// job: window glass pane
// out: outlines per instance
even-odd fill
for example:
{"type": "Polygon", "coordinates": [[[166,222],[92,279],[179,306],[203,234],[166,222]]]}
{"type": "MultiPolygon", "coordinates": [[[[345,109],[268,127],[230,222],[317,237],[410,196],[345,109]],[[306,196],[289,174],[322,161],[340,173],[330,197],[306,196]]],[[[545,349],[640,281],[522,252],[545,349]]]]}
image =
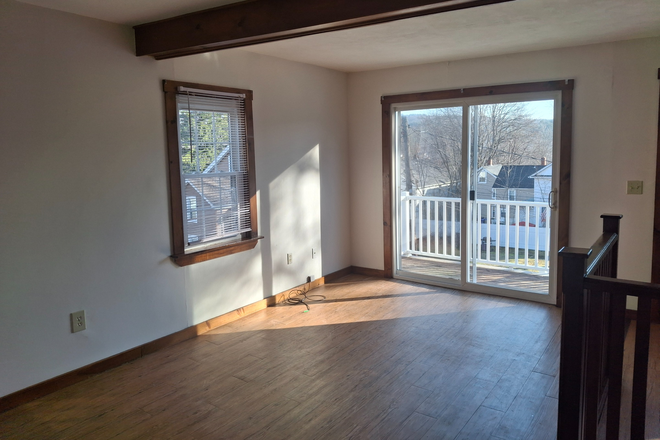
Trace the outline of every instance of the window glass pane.
{"type": "MultiPolygon", "coordinates": [[[[230,137],[229,122],[230,117],[228,112],[190,110],[183,108],[179,110],[179,122],[181,165],[183,174],[206,173],[219,171],[217,165],[224,157],[231,154],[229,146],[230,137]]],[[[224,161],[224,171],[228,171],[230,161],[224,161]]]]}
{"type": "Polygon", "coordinates": [[[251,230],[250,213],[250,197],[247,161],[247,145],[245,135],[245,124],[244,103],[243,99],[226,99],[222,97],[194,96],[179,94],[177,98],[179,144],[182,184],[182,194],[186,208],[184,228],[190,246],[232,237],[251,230]],[[190,206],[194,198],[195,204],[194,215],[190,206]]]}

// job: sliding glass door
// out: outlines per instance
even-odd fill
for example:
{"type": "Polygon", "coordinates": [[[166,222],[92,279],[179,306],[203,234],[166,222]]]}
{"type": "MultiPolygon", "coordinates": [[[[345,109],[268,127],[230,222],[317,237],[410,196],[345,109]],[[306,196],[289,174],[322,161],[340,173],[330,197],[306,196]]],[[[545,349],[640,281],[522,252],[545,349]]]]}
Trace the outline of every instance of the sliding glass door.
{"type": "Polygon", "coordinates": [[[552,252],[555,246],[553,219],[554,198],[557,182],[555,162],[558,93],[510,96],[402,105],[395,108],[395,239],[394,276],[472,290],[553,302],[554,293],[552,252]]]}

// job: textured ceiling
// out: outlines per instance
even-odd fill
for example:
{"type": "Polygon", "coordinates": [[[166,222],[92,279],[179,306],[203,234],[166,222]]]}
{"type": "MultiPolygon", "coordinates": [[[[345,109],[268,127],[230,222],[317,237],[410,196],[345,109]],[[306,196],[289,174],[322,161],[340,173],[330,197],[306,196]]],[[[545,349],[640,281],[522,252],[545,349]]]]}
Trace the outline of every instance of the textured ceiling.
{"type": "MultiPolygon", "coordinates": [[[[240,49],[348,72],[370,70],[405,65],[462,59],[655,36],[660,36],[660,0],[516,0],[516,1],[404,20],[361,28],[316,35],[254,46],[240,49]]],[[[138,24],[233,2],[226,0],[23,0],[28,3],[128,25],[138,24]]]]}
{"type": "Polygon", "coordinates": [[[115,23],[133,26],[137,24],[159,20],[197,11],[207,9],[241,1],[242,0],[18,0],[22,2],[43,7],[72,13],[115,23]]]}

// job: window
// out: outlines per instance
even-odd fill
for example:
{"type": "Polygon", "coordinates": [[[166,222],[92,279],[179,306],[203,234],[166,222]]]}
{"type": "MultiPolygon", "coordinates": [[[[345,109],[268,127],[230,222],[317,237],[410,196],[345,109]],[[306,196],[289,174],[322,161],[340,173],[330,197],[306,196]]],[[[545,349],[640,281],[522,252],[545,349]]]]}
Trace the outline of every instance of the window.
{"type": "Polygon", "coordinates": [[[485,183],[487,182],[487,178],[486,171],[483,170],[479,172],[478,179],[478,183],[485,183]]]}
{"type": "Polygon", "coordinates": [[[255,248],[258,238],[257,223],[252,116],[252,91],[170,81],[164,81],[170,185],[172,239],[172,259],[179,265],[183,266],[255,248]]]}
{"type": "Polygon", "coordinates": [[[186,217],[189,222],[197,222],[197,198],[194,196],[186,196],[186,217]]]}
{"type": "Polygon", "coordinates": [[[511,201],[515,201],[516,199],[516,190],[514,189],[508,189],[508,200],[511,201]]]}

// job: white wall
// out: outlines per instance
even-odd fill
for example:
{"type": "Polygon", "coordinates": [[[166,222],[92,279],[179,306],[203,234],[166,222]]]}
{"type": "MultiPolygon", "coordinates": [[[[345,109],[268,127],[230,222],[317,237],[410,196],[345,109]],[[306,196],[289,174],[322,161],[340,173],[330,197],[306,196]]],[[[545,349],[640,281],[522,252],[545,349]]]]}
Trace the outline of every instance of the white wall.
{"type": "Polygon", "coordinates": [[[235,50],[162,61],[134,57],[131,28],[4,0],[0,0],[0,383],[1,396],[214,317],[304,282],[308,274],[316,278],[350,265],[347,124],[347,79],[346,74],[235,50]],[[266,236],[254,250],[179,269],[169,260],[170,244],[162,78],[253,89],[260,233],[266,236]],[[69,312],[86,310],[88,330],[73,335],[69,330],[69,312]],[[286,253],[293,253],[293,264],[286,266],[286,253]],[[319,249],[315,260],[311,259],[311,247],[319,249]]]}
{"type": "Polygon", "coordinates": [[[645,281],[650,280],[655,167],[658,112],[658,87],[657,72],[660,65],[660,38],[614,43],[415,66],[360,73],[349,75],[349,142],[350,146],[352,265],[380,269],[384,268],[383,255],[381,145],[381,112],[380,99],[382,95],[477,86],[575,78],[573,133],[573,154],[570,235],[570,246],[589,247],[600,233],[602,213],[623,213],[620,252],[620,277],[645,281]],[[644,194],[640,196],[626,195],[626,180],[644,180],[644,194]]]}

